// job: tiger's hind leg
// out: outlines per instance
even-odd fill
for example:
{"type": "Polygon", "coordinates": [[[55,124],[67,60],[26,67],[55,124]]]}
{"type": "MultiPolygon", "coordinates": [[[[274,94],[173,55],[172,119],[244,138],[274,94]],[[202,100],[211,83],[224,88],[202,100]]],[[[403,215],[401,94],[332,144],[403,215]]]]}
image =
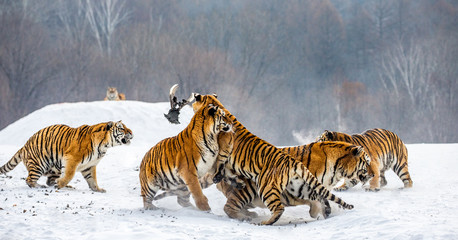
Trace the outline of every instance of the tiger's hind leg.
{"type": "Polygon", "coordinates": [[[38,179],[43,175],[43,172],[39,166],[39,164],[35,161],[31,159],[30,159],[26,161],[27,164],[28,176],[26,179],[26,181],[27,185],[31,188],[36,188],[38,187],[43,188],[46,187],[37,183],[38,179]]]}
{"type": "Polygon", "coordinates": [[[397,160],[399,161],[393,166],[393,170],[403,182],[404,186],[404,188],[409,188],[413,186],[413,183],[409,173],[408,168],[407,157],[401,157],[401,160],[397,160]]]}
{"type": "Polygon", "coordinates": [[[261,192],[260,193],[261,198],[271,213],[271,215],[270,219],[261,222],[262,225],[271,225],[278,221],[278,220],[284,212],[285,208],[281,202],[280,198],[281,194],[281,192],[271,184],[269,184],[264,188],[265,190],[261,192]],[[271,189],[267,189],[265,188],[270,188],[271,189]]]}
{"type": "Polygon", "coordinates": [[[152,202],[154,199],[154,197],[159,190],[159,187],[155,186],[151,186],[147,185],[145,186],[142,182],[141,185],[141,195],[143,199],[144,209],[147,210],[154,210],[158,209],[152,202]]]}
{"type": "Polygon", "coordinates": [[[387,185],[387,181],[385,177],[384,172],[382,173],[380,173],[380,187],[383,187],[387,185]]]}
{"type": "Polygon", "coordinates": [[[60,176],[60,173],[59,175],[55,174],[51,174],[53,175],[49,175],[47,178],[47,180],[46,184],[51,187],[52,186],[56,185],[56,178],[57,180],[60,176]]]}
{"type": "Polygon", "coordinates": [[[242,189],[238,189],[233,187],[229,184],[225,182],[222,182],[217,185],[217,188],[221,190],[222,187],[226,188],[230,190],[225,193],[227,200],[224,209],[225,213],[231,218],[237,219],[243,221],[250,221],[258,215],[253,212],[247,211],[247,205],[253,201],[257,195],[257,193],[252,183],[248,183],[246,187],[242,189]]]}
{"type": "Polygon", "coordinates": [[[308,200],[306,204],[310,206],[309,213],[311,217],[316,219],[320,219],[324,218],[325,219],[330,215],[331,211],[330,207],[328,208],[329,202],[328,205],[327,205],[319,201],[314,201],[308,200]]]}
{"type": "Polygon", "coordinates": [[[184,195],[178,195],[177,198],[177,202],[180,206],[185,207],[190,207],[193,205],[190,202],[190,197],[191,195],[189,191],[188,194],[184,195]]]}

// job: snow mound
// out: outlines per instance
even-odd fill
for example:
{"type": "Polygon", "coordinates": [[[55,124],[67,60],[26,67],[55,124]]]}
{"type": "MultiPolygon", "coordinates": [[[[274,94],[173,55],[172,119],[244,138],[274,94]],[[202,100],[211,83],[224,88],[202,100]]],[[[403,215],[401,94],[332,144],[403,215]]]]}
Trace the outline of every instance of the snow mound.
{"type": "MultiPolygon", "coordinates": [[[[222,239],[458,239],[458,176],[455,165],[458,161],[458,144],[421,144],[407,145],[409,153],[409,170],[413,180],[413,189],[402,189],[402,181],[390,170],[386,172],[387,185],[377,193],[367,192],[358,185],[345,192],[333,192],[355,208],[349,211],[340,209],[334,204],[330,218],[323,220],[310,219],[307,206],[287,207],[283,215],[274,226],[259,226],[255,224],[270,218],[269,210],[257,208],[253,210],[260,216],[250,223],[229,219],[223,209],[226,199],[214,186],[204,190],[211,208],[211,212],[202,212],[194,208],[181,208],[174,197],[165,198],[154,202],[161,210],[144,211],[139,186],[138,167],[146,151],[160,140],[175,135],[187,126],[192,116],[192,109],[188,107],[183,108],[179,125],[170,124],[163,115],[168,112],[169,103],[148,103],[132,101],[104,102],[65,103],[47,106],[28,115],[0,131],[0,165],[6,163],[34,132],[53,124],[66,124],[73,127],[101,122],[122,120],[135,133],[131,145],[110,148],[97,167],[97,178],[100,187],[106,189],[107,193],[96,193],[91,191],[81,174],[76,174],[69,184],[75,188],[65,188],[57,191],[53,188],[29,189],[24,180],[28,173],[22,163],[6,175],[0,175],[0,239],[27,239],[32,236],[37,239],[222,239]]],[[[41,178],[38,183],[45,184],[46,178],[41,178]]]]}

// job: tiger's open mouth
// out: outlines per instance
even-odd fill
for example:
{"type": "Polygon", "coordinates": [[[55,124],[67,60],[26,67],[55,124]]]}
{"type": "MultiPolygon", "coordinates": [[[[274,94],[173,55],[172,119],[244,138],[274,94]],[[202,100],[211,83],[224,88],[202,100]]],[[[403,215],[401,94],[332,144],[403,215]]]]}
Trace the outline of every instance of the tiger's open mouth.
{"type": "Polygon", "coordinates": [[[130,144],[130,140],[134,137],[133,136],[132,134],[128,134],[124,136],[125,137],[121,139],[121,143],[124,144],[130,144]]]}

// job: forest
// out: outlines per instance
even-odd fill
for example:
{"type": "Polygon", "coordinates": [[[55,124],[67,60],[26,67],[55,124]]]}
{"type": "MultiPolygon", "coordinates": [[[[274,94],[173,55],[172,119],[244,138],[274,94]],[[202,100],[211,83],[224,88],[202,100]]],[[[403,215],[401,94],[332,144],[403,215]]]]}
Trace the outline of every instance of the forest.
{"type": "Polygon", "coordinates": [[[107,87],[115,87],[130,100],[150,102],[167,102],[171,85],[178,83],[177,98],[187,98],[193,91],[204,94],[216,93],[222,102],[251,132],[276,145],[294,145],[312,141],[325,130],[359,133],[372,128],[386,128],[396,133],[407,143],[433,142],[437,143],[458,142],[458,1],[446,0],[237,0],[0,0],[0,129],[39,108],[54,103],[104,100],[107,87]]]}

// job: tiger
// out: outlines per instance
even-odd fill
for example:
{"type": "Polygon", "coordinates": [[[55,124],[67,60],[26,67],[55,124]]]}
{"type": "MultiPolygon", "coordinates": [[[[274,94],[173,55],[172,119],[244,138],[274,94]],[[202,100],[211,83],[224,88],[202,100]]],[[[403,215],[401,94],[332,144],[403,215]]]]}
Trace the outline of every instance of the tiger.
{"type": "Polygon", "coordinates": [[[302,162],[311,173],[325,186],[330,189],[334,187],[342,179],[344,179],[344,183],[340,186],[333,189],[337,191],[343,191],[348,189],[360,182],[364,184],[371,179],[374,175],[370,165],[371,159],[363,147],[354,145],[346,142],[332,141],[326,141],[322,142],[314,142],[309,144],[298,146],[281,148],[281,150],[296,159],[302,162]]]}
{"type": "Polygon", "coordinates": [[[114,87],[108,87],[106,94],[106,97],[103,99],[106,101],[113,101],[126,100],[125,96],[126,95],[122,93],[118,93],[118,90],[114,87]]]}
{"type": "MultiPolygon", "coordinates": [[[[211,209],[199,183],[199,178],[203,176],[208,172],[218,168],[216,160],[220,158],[220,150],[218,142],[218,134],[226,131],[229,135],[232,130],[232,121],[219,106],[211,105],[207,105],[195,113],[187,127],[177,135],[163,140],[158,143],[149,150],[144,156],[140,165],[140,171],[139,176],[141,187],[141,196],[143,197],[144,209],[149,210],[157,209],[152,202],[156,194],[159,190],[167,191],[182,190],[188,189],[195,201],[197,208],[203,211],[210,211],[211,209]]],[[[177,200],[181,206],[186,207],[190,206],[189,195],[180,195],[177,200]]]]}
{"type": "Polygon", "coordinates": [[[323,134],[318,137],[318,141],[343,141],[364,147],[372,161],[371,165],[374,175],[370,182],[370,187],[366,190],[371,191],[379,191],[381,187],[385,186],[387,183],[385,176],[385,171],[391,168],[403,182],[406,189],[412,187],[413,183],[408,170],[408,155],[407,148],[399,137],[394,133],[388,130],[376,128],[368,130],[360,134],[349,135],[344,133],[325,130],[323,134]]]}
{"type": "Polygon", "coordinates": [[[124,125],[121,121],[115,122],[110,121],[93,125],[83,125],[79,127],[73,128],[66,125],[54,125],[43,128],[30,137],[23,147],[19,149],[13,157],[4,165],[0,169],[0,174],[5,174],[13,169],[22,161],[26,167],[28,172],[28,176],[25,181],[30,188],[46,187],[37,183],[38,180],[42,175],[47,177],[46,185],[50,186],[55,186],[59,189],[66,187],[74,176],[76,171],[81,172],[88,184],[91,190],[97,192],[107,192],[98,186],[96,175],[96,167],[102,158],[106,153],[108,148],[125,144],[129,145],[133,135],[132,131],[124,125]]]}
{"type": "MultiPolygon", "coordinates": [[[[342,178],[347,182],[354,183],[354,179],[366,183],[373,175],[370,168],[370,158],[362,147],[343,142],[316,142],[305,145],[291,147],[279,148],[284,152],[303,163],[312,174],[326,187],[330,189],[336,185],[342,178]]],[[[251,220],[256,214],[247,210],[248,208],[257,207],[265,207],[256,192],[256,186],[253,181],[245,180],[245,188],[238,190],[226,182],[221,182],[217,184],[217,188],[226,196],[227,201],[223,209],[229,217],[245,221],[251,220]]],[[[309,205],[310,209],[309,213],[311,217],[316,218],[321,214],[325,219],[330,213],[330,205],[325,200],[324,205],[317,201],[305,201],[294,197],[286,191],[281,196],[281,202],[286,206],[309,205]]],[[[345,184],[335,190],[347,190],[345,184]]],[[[207,182],[202,184],[208,185],[207,182]]]]}
{"type": "MultiPolygon", "coordinates": [[[[328,191],[307,169],[303,164],[274,146],[251,133],[226,109],[227,114],[233,121],[234,136],[233,149],[226,165],[229,170],[233,171],[236,175],[252,181],[256,184],[256,191],[263,203],[271,211],[271,217],[267,220],[261,222],[262,225],[271,225],[278,221],[284,211],[284,205],[281,200],[281,195],[286,192],[301,200],[311,199],[309,200],[326,199],[332,201],[340,205],[346,209],[353,209],[353,205],[348,204],[328,191]]],[[[195,101],[192,105],[194,112],[209,105],[215,105],[225,108],[214,95],[202,95],[194,94],[195,101]]],[[[219,180],[217,175],[222,174],[219,169],[212,180],[219,180]]]]}

